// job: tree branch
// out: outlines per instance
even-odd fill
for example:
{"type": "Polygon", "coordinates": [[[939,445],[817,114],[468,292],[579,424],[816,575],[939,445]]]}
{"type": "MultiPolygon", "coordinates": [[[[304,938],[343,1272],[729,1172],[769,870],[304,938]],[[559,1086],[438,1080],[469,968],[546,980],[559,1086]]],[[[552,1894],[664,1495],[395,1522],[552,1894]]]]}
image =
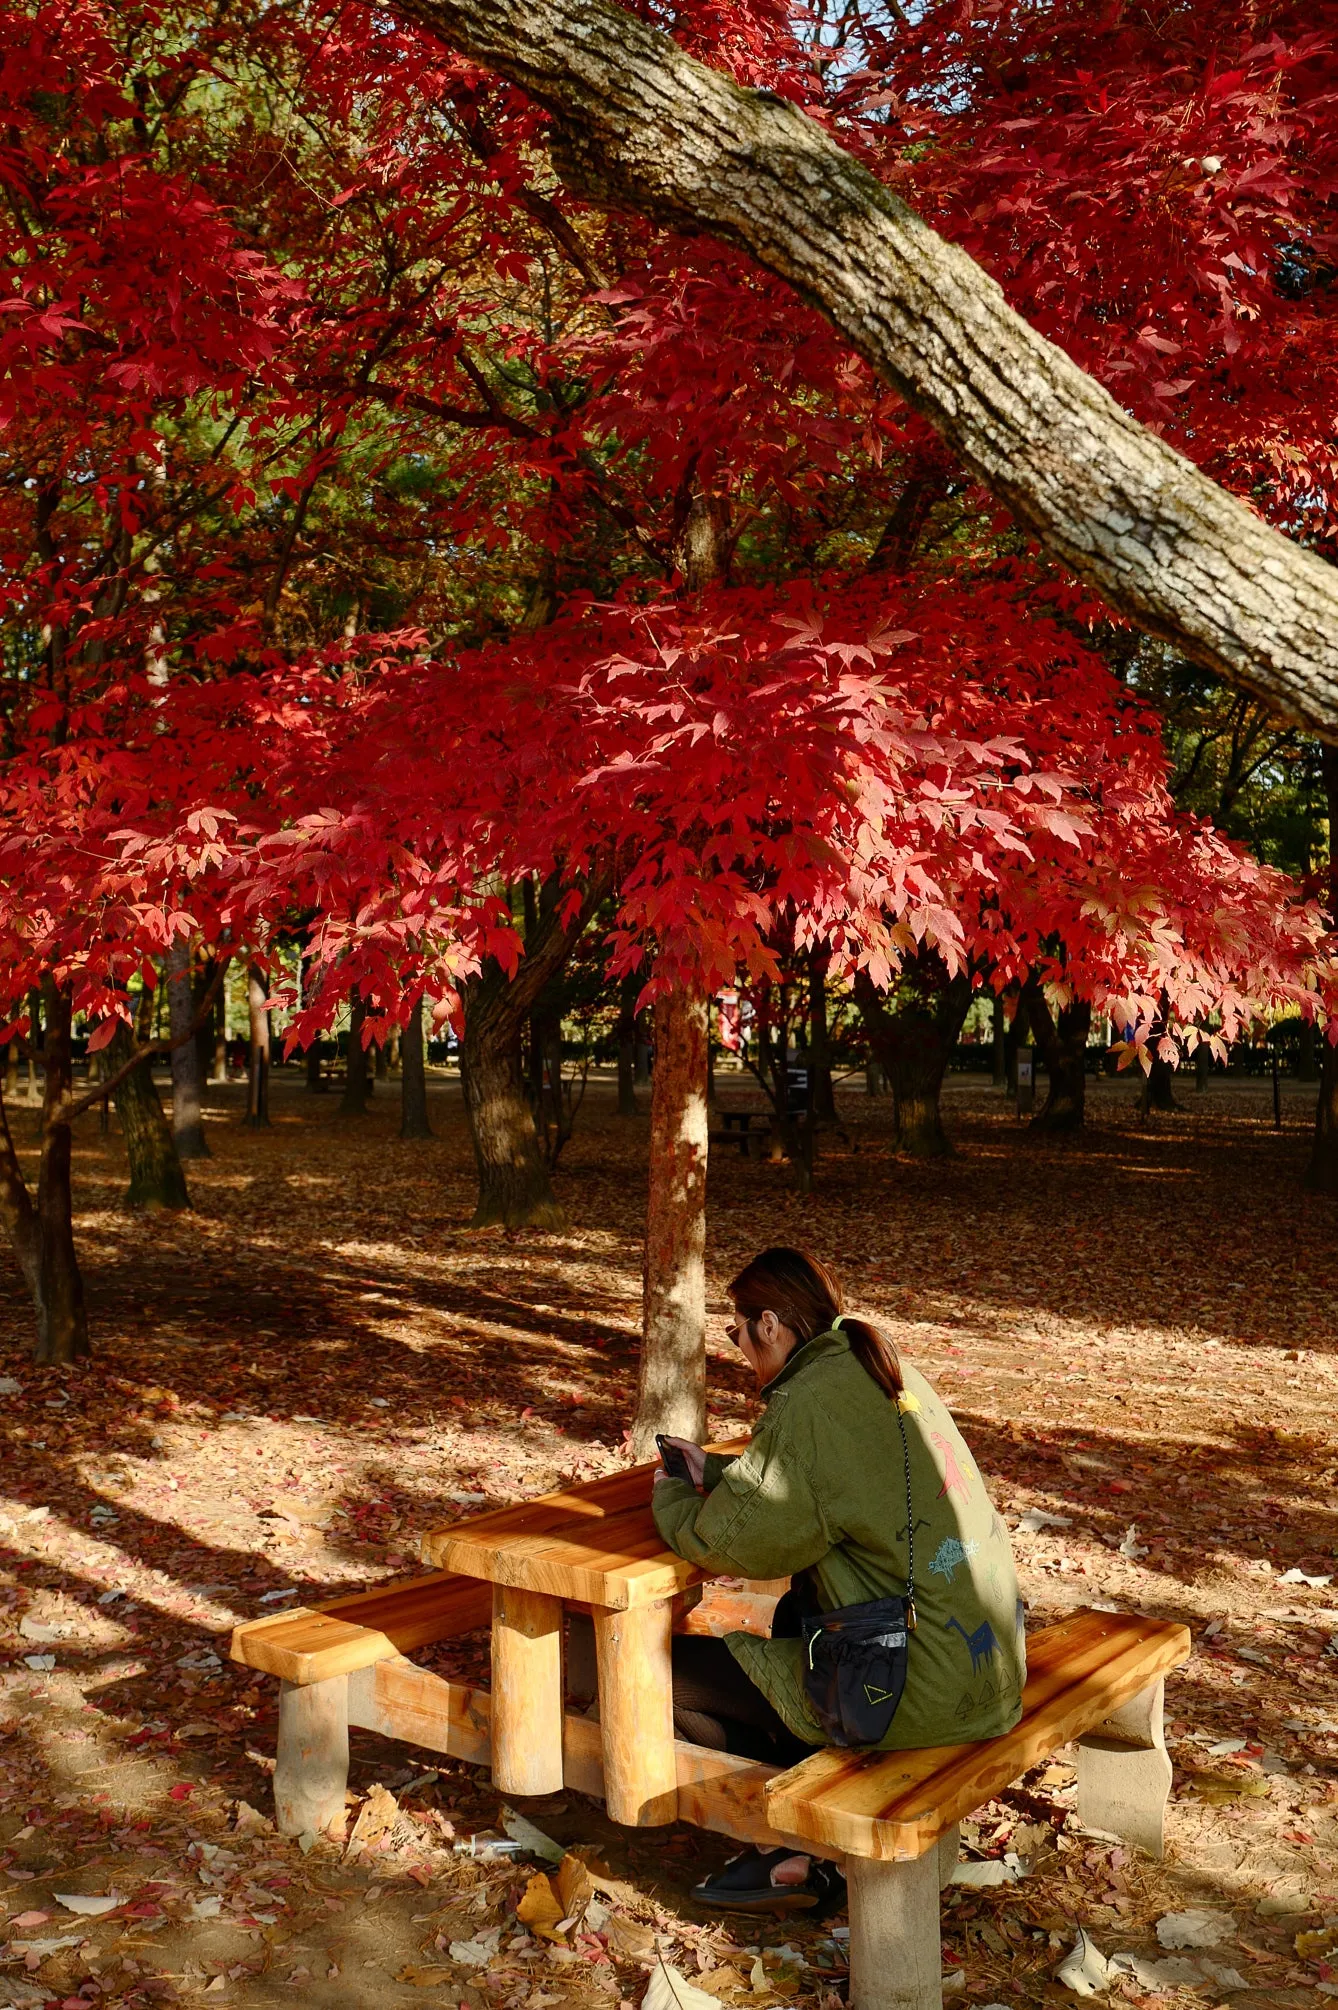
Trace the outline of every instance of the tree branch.
{"type": "Polygon", "coordinates": [[[168,1053],[188,1043],[207,1022],[232,958],[230,954],[221,959],[189,1026],[175,1037],[155,1039],[138,1048],[111,1076],[77,1097],[69,1097],[52,1111],[46,1121],[47,1131],[70,1123],[87,1109],[108,1098],[139,1067],[161,1054],[168,1053]]]}
{"type": "Polygon", "coordinates": [[[1107,392],[1009,307],[999,286],[962,251],[944,240],[791,102],[737,84],[692,59],[663,32],[604,0],[392,0],[393,10],[524,89],[558,119],[559,158],[573,187],[605,205],[630,207],[669,227],[710,230],[795,286],[939,432],[963,462],[1047,547],[1129,618],[1291,719],[1338,734],[1338,576],[1320,558],[1289,541],[1124,411],[1107,392]]]}

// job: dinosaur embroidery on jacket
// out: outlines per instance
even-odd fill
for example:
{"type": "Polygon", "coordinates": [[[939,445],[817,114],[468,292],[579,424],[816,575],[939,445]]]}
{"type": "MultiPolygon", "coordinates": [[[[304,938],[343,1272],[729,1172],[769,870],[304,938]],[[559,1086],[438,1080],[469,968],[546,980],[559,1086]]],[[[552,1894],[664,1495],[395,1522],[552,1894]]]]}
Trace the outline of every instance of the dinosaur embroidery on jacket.
{"type": "Polygon", "coordinates": [[[944,1480],[938,1498],[949,1496],[955,1491],[959,1491],[963,1500],[970,1500],[970,1485],[961,1472],[950,1444],[940,1432],[934,1431],[931,1435],[931,1441],[944,1456],[944,1480]]]}
{"type": "Polygon", "coordinates": [[[931,1571],[950,1581],[957,1567],[973,1558],[978,1552],[979,1544],[974,1539],[964,1544],[954,1537],[948,1537],[943,1540],[930,1564],[931,1571]]]}
{"type": "Polygon", "coordinates": [[[991,1664],[995,1649],[998,1643],[990,1622],[986,1619],[969,1635],[955,1615],[945,1622],[945,1630],[956,1629],[966,1643],[971,1656],[973,1679],[982,1663],[991,1664]]]}

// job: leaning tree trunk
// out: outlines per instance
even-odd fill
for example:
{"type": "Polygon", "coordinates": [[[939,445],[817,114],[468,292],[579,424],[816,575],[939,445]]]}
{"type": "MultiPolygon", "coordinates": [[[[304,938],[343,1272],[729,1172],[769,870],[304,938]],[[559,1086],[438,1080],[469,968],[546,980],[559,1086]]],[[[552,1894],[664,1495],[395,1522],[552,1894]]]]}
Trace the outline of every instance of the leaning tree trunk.
{"type": "Polygon", "coordinates": [[[0,1103],[0,1218],[8,1230],[33,1306],[36,1324],[34,1359],[43,1364],[67,1363],[86,1356],[90,1352],[83,1284],[73,1237],[71,1174],[72,1129],[60,1114],[72,1091],[71,998],[68,988],[58,989],[48,976],[41,986],[46,1025],[44,1096],[37,1199],[34,1203],[19,1165],[2,1099],[0,1103]]]}
{"type": "Polygon", "coordinates": [[[404,1027],[401,1043],[401,1140],[429,1138],[433,1133],[428,1114],[425,1041],[423,1023],[423,1003],[421,999],[416,1002],[404,1027]]]}
{"type": "Polygon", "coordinates": [[[651,21],[603,0],[392,0],[392,12],[420,23],[474,61],[505,76],[554,115],[557,163],[571,185],[607,207],[628,206],[671,228],[702,229],[743,249],[821,308],[860,354],[931,423],[976,477],[1109,604],[1224,678],[1313,727],[1338,727],[1338,578],[1321,557],[1284,537],[1118,405],[1105,389],[1008,306],[1003,290],[962,249],[942,239],[796,104],[700,64],[651,21]]]}
{"type": "Polygon", "coordinates": [[[708,1129],[706,1079],[709,1000],[703,991],[677,990],[658,1000],[654,1009],[655,1052],[652,1085],[647,1224],[644,1261],[643,1334],[636,1413],[631,1446],[634,1457],[652,1457],[657,1431],[701,1441],[705,1432],[705,1262],[708,1129]]]}
{"type": "Polygon", "coordinates": [[[270,1019],[266,1001],[268,994],[268,981],[256,965],[248,968],[247,986],[249,1029],[247,1109],[245,1121],[251,1128],[269,1127],[270,1035],[270,1019]]]}
{"type": "Polygon", "coordinates": [[[1045,1102],[1032,1119],[1031,1130],[1056,1134],[1071,1132],[1081,1127],[1085,1116],[1086,1048],[1091,1022],[1091,1002],[1078,999],[1062,1007],[1055,1019],[1039,984],[1030,981],[1024,989],[1022,998],[1035,1042],[1047,1069],[1048,1084],[1045,1102]]]}
{"type": "MultiPolygon", "coordinates": [[[[118,1082],[112,1093],[125,1142],[130,1174],[127,1205],[145,1212],[186,1209],[192,1204],[174,1138],[152,1075],[152,1061],[147,1059],[118,1082]]],[[[137,1042],[130,1028],[121,1023],[107,1050],[113,1073],[122,1068],[134,1052],[137,1042]]]]}
{"type": "Polygon", "coordinates": [[[931,952],[907,963],[897,987],[895,1008],[890,1009],[865,972],[857,973],[854,991],[870,1044],[893,1092],[896,1150],[909,1156],[929,1159],[952,1151],[941,1119],[941,1091],[947,1067],[971,1002],[971,984],[966,974],[949,977],[939,958],[931,952]]]}
{"type": "Polygon", "coordinates": [[[202,1077],[200,1047],[193,1030],[196,1012],[189,943],[177,939],[168,955],[169,1028],[172,1043],[170,1057],[173,1088],[172,1131],[179,1161],[211,1156],[202,1121],[202,1077]]]}
{"type": "Polygon", "coordinates": [[[636,1072],[637,1023],[636,1002],[642,982],[635,972],[622,978],[619,991],[619,1009],[617,1025],[617,1114],[621,1117],[633,1117],[638,1113],[635,1090],[636,1072]]]}

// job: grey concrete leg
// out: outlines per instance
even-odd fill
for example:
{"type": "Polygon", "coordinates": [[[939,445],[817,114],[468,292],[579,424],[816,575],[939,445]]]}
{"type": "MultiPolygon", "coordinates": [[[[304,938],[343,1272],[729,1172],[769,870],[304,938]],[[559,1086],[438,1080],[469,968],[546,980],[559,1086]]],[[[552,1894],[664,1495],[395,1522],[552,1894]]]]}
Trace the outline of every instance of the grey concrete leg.
{"type": "Polygon", "coordinates": [[[940,1837],[937,1845],[938,1855],[938,1879],[940,1892],[946,1887],[956,1870],[960,1853],[960,1823],[954,1825],[940,1837]]]}
{"type": "Polygon", "coordinates": [[[349,1765],[347,1677],[341,1676],[308,1685],[281,1683],[278,1740],[274,1780],[275,1820],[280,1833],[291,1836],[322,1831],[343,1820],[349,1765]]]}
{"type": "Polygon", "coordinates": [[[939,1880],[939,1848],[933,1847],[912,1862],[885,1863],[851,1856],[847,1860],[850,1930],[850,2010],[942,2010],[939,1880]]]}
{"type": "Polygon", "coordinates": [[[1163,1680],[1159,1678],[1079,1741],[1077,1811],[1080,1822],[1089,1827],[1107,1830],[1159,1860],[1164,1846],[1164,1814],[1172,1782],[1172,1766],[1165,1747],[1163,1729],[1163,1680]]]}

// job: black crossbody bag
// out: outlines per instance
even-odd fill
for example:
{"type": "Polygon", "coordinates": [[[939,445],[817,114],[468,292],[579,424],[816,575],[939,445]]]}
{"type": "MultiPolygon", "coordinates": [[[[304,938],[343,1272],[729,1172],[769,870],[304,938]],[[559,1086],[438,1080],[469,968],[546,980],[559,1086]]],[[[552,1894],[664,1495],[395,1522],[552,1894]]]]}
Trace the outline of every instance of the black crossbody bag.
{"type": "Polygon", "coordinates": [[[915,1629],[914,1535],[908,1439],[899,1403],[892,1399],[902,1443],[906,1498],[908,1558],[908,1593],[824,1612],[812,1609],[817,1604],[809,1581],[797,1582],[778,1604],[771,1637],[800,1637],[804,1644],[804,1688],[828,1742],[841,1747],[875,1746],[884,1738],[901,1700],[906,1682],[909,1634],[915,1629]]]}

